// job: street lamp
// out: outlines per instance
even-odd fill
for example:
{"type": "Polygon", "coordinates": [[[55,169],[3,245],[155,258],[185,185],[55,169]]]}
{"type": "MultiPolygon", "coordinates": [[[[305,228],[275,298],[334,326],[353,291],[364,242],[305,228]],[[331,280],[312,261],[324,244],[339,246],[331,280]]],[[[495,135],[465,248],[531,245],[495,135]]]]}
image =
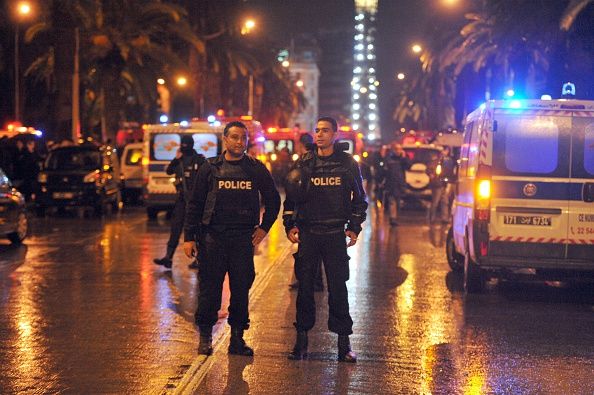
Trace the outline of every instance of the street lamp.
{"type": "Polygon", "coordinates": [[[16,5],[15,11],[16,19],[14,43],[15,47],[14,70],[15,70],[14,81],[15,90],[14,97],[14,116],[17,121],[21,119],[20,108],[20,68],[19,39],[19,23],[24,20],[32,14],[32,7],[30,3],[26,1],[19,1],[16,5]]]}
{"type": "Polygon", "coordinates": [[[241,29],[241,34],[244,35],[248,34],[256,27],[256,23],[253,19],[249,19],[245,21],[241,29]]]}
{"type": "Polygon", "coordinates": [[[400,80],[404,80],[405,78],[405,74],[403,73],[398,73],[397,75],[397,79],[400,80]]]}
{"type": "Polygon", "coordinates": [[[421,52],[422,50],[422,46],[418,44],[413,44],[411,48],[412,51],[417,54],[421,52]]]}
{"type": "Polygon", "coordinates": [[[179,76],[176,81],[177,85],[181,87],[183,87],[187,85],[187,78],[184,76],[179,76]]]}

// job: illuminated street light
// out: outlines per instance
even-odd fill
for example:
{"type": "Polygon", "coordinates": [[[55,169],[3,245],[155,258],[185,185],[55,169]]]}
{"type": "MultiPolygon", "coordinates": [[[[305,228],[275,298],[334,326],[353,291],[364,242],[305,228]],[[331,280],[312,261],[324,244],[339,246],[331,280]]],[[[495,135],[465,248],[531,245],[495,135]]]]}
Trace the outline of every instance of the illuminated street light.
{"type": "Polygon", "coordinates": [[[298,80],[297,82],[296,80],[296,86],[302,88],[304,86],[304,82],[302,80],[298,80]]]}
{"type": "Polygon", "coordinates": [[[19,2],[17,6],[17,13],[22,16],[26,16],[30,14],[32,9],[31,10],[31,5],[27,2],[25,1],[21,1],[23,2],[19,2]]]}
{"type": "Polygon", "coordinates": [[[165,84],[165,80],[163,78],[159,78],[158,80],[157,78],[157,82],[159,85],[163,85],[165,84]]]}
{"type": "Polygon", "coordinates": [[[182,87],[187,85],[187,78],[183,76],[181,76],[177,78],[176,82],[178,86],[182,87]]]}
{"type": "Polygon", "coordinates": [[[244,35],[248,34],[256,27],[256,23],[253,19],[249,19],[247,20],[246,20],[241,29],[241,34],[244,35]]]}
{"type": "Polygon", "coordinates": [[[290,62],[287,60],[285,60],[281,63],[282,67],[287,68],[290,66],[290,62]]]}
{"type": "Polygon", "coordinates": [[[422,51],[422,46],[418,44],[413,44],[411,48],[413,52],[418,54],[419,53],[422,51]]]}
{"type": "Polygon", "coordinates": [[[404,80],[405,78],[405,74],[403,73],[398,73],[397,75],[397,79],[400,80],[404,80]]]}

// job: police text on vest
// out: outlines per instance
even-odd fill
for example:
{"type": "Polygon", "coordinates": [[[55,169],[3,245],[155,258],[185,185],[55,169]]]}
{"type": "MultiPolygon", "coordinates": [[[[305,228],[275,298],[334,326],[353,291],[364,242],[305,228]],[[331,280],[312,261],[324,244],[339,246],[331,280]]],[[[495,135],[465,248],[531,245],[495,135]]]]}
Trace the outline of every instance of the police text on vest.
{"type": "Polygon", "coordinates": [[[316,186],[340,186],[341,184],[341,177],[335,176],[337,177],[312,177],[311,179],[312,183],[316,186]]]}
{"type": "Polygon", "coordinates": [[[219,180],[218,183],[218,189],[237,190],[251,190],[252,188],[252,181],[229,181],[219,180]]]}

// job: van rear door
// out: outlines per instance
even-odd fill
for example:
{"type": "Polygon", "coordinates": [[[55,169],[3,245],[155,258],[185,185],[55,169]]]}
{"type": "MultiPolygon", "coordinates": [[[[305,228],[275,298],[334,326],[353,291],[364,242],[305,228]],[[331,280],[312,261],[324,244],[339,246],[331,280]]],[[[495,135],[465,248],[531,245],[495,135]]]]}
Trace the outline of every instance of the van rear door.
{"type": "Polygon", "coordinates": [[[573,119],[571,161],[571,190],[569,204],[569,221],[567,255],[570,260],[584,260],[594,263],[594,117],[591,112],[581,112],[575,111],[573,119]]]}
{"type": "Polygon", "coordinates": [[[492,189],[489,255],[497,256],[553,258],[562,259],[566,258],[566,246],[568,219],[568,205],[570,190],[570,169],[569,160],[571,149],[571,112],[563,112],[553,115],[537,110],[496,110],[493,131],[492,189]]]}

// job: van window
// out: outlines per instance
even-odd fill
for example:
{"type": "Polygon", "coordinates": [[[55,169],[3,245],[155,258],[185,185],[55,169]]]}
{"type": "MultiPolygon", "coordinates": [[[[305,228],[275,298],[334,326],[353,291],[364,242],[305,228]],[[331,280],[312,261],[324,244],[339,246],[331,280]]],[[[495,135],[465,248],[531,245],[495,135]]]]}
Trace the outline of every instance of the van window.
{"type": "Polygon", "coordinates": [[[161,134],[156,134],[152,136],[151,147],[151,159],[161,161],[170,161],[174,158],[179,147],[181,139],[179,135],[174,133],[165,133],[161,134]]]}
{"type": "Polygon", "coordinates": [[[141,162],[142,154],[142,149],[129,149],[127,152],[125,160],[125,164],[129,166],[140,166],[141,162]]]}
{"type": "Polygon", "coordinates": [[[218,139],[216,134],[210,133],[197,133],[192,135],[194,142],[194,148],[196,152],[203,155],[207,158],[213,157],[217,155],[218,150],[218,139]]]}
{"type": "Polygon", "coordinates": [[[538,116],[527,118],[509,118],[506,123],[500,122],[500,127],[498,133],[505,135],[505,166],[507,170],[516,173],[546,174],[554,172],[558,165],[559,139],[559,129],[553,117],[542,117],[538,116]]]}
{"type": "Polygon", "coordinates": [[[590,175],[594,175],[594,124],[589,124],[585,129],[584,152],[584,168],[590,175]]]}
{"type": "MultiPolygon", "coordinates": [[[[478,166],[479,150],[479,127],[480,123],[478,122],[473,122],[470,143],[468,150],[467,173],[467,177],[474,177],[476,174],[478,166]]],[[[481,129],[481,133],[483,132],[481,129]]]]}
{"type": "Polygon", "coordinates": [[[469,122],[465,127],[463,143],[461,148],[460,161],[460,167],[459,174],[462,176],[466,176],[466,172],[468,167],[468,159],[469,153],[470,143],[474,122],[469,122]]]}

